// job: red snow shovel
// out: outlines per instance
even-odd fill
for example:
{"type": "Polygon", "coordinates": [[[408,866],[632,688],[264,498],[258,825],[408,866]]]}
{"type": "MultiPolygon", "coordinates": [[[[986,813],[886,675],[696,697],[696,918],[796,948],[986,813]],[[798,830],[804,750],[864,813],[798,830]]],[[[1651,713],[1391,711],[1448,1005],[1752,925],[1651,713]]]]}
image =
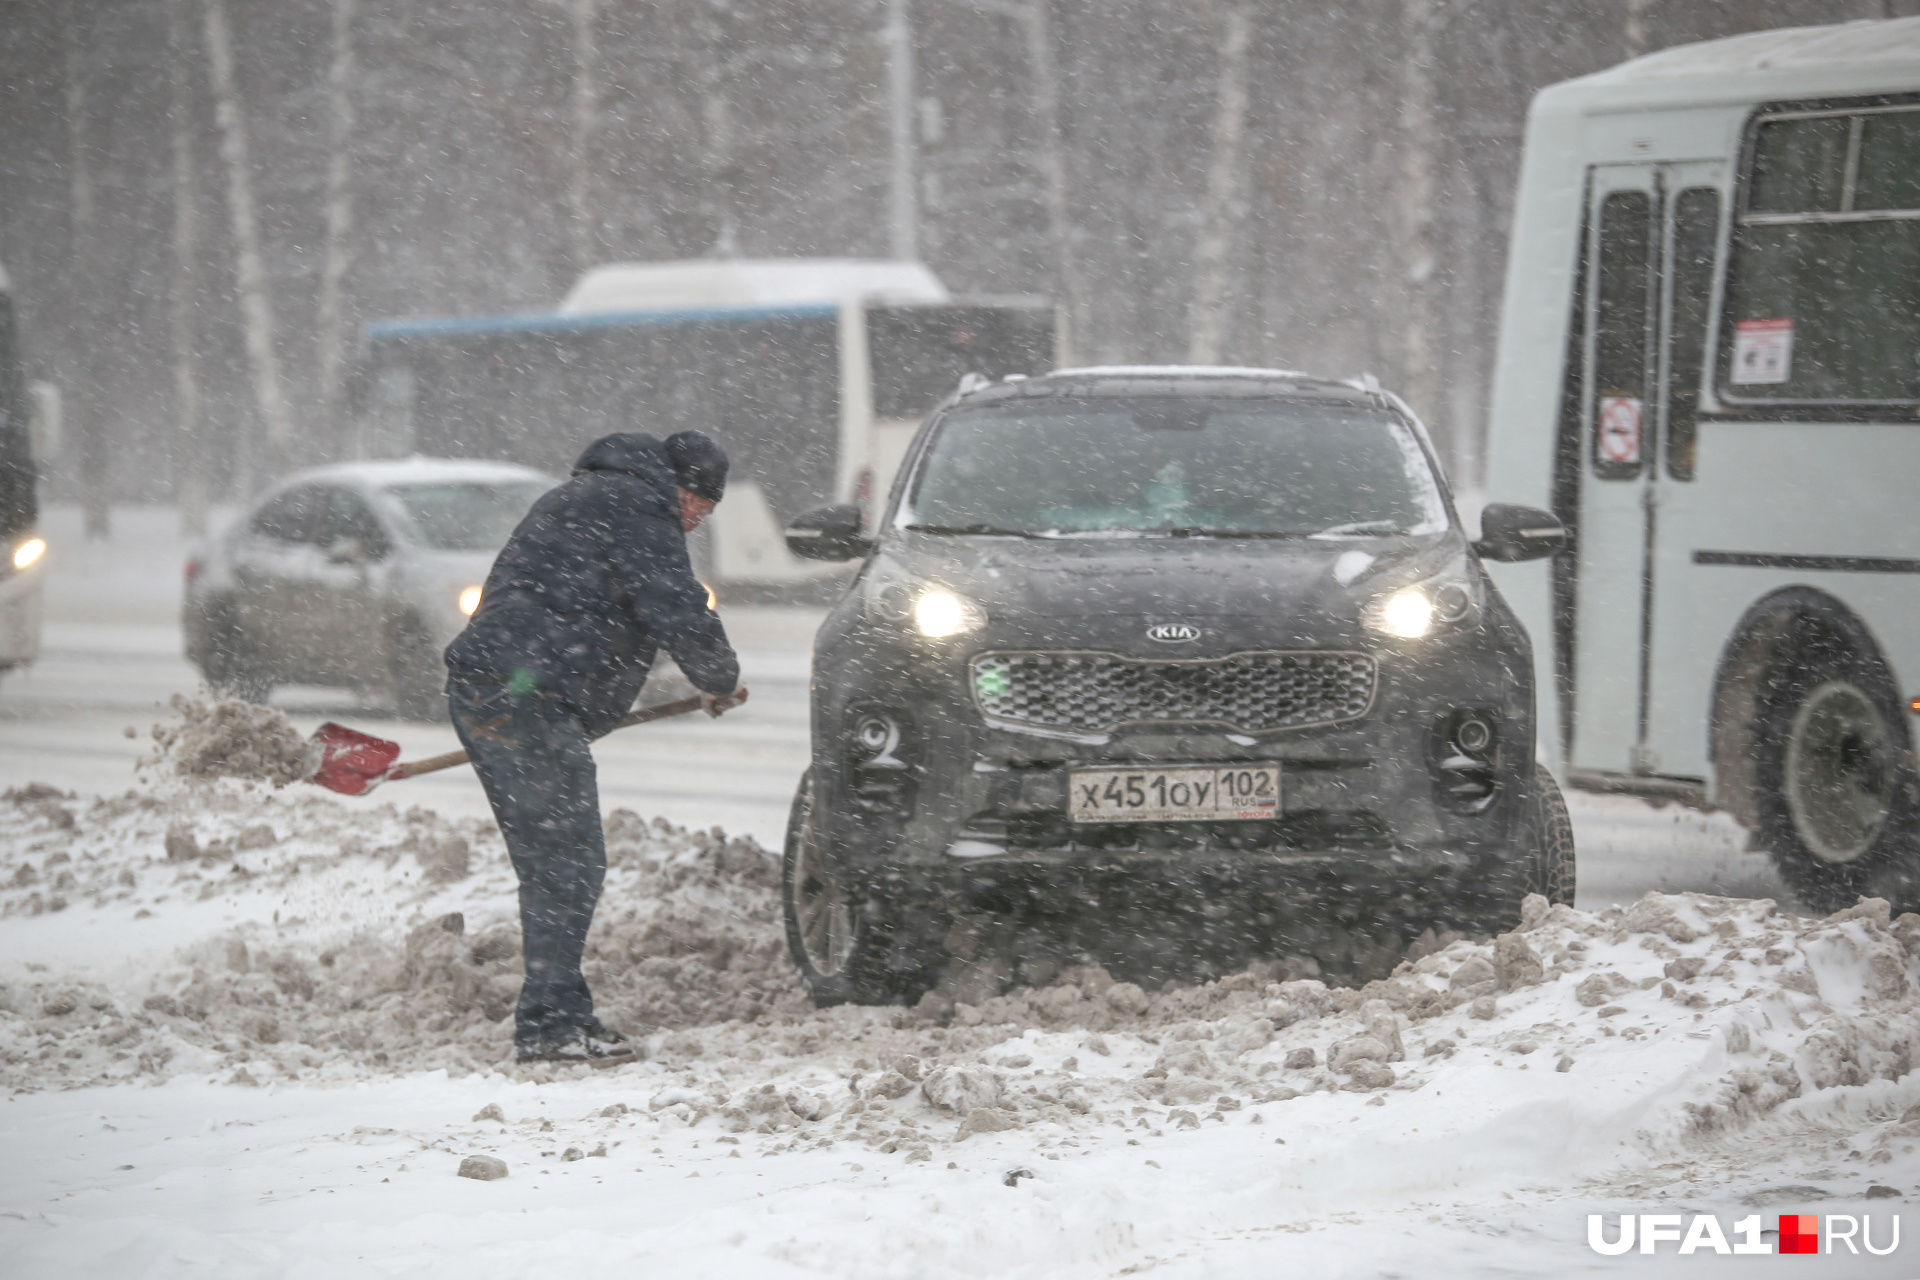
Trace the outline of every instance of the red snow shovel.
{"type": "MultiPolygon", "coordinates": [[[[463,750],[413,761],[399,761],[400,745],[332,722],[321,725],[308,741],[319,759],[308,780],[331,790],[351,796],[364,795],[385,781],[410,778],[468,763],[469,755],[463,750]]],[[[701,710],[702,700],[698,696],[636,709],[614,727],[622,728],[701,710]]],[[[744,689],[736,700],[724,700],[714,705],[722,711],[745,701],[744,689]]]]}

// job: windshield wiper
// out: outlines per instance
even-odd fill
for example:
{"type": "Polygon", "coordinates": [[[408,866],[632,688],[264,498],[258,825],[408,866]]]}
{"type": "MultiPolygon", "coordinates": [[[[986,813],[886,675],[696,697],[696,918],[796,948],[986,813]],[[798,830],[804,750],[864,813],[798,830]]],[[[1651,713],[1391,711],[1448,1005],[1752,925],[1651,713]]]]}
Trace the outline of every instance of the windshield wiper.
{"type": "Polygon", "coordinates": [[[1192,538],[1197,537],[1239,539],[1291,539],[1309,536],[1306,532],[1275,530],[1254,530],[1222,529],[1197,526],[1175,526],[1145,531],[1146,533],[1179,538],[1192,538]]]}
{"type": "Polygon", "coordinates": [[[906,524],[907,530],[945,535],[1013,536],[1034,538],[1050,536],[1058,531],[1050,530],[1037,531],[1004,528],[983,523],[955,526],[920,524],[906,524]]]}
{"type": "Polygon", "coordinates": [[[1383,536],[1402,535],[1408,532],[1390,520],[1371,520],[1354,522],[1332,526],[1318,531],[1310,536],[1316,537],[1361,536],[1383,536]]]}

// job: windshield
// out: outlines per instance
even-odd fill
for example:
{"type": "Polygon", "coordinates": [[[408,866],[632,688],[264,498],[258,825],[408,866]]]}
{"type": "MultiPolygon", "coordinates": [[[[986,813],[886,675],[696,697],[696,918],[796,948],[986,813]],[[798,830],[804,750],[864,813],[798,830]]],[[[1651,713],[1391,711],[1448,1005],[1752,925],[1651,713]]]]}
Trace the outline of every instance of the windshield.
{"type": "Polygon", "coordinates": [[[1438,531],[1447,522],[1437,483],[1409,426],[1389,413],[1351,405],[1285,400],[1034,401],[954,413],[942,423],[923,462],[903,524],[943,532],[1055,535],[1365,536],[1438,531]]]}
{"type": "Polygon", "coordinates": [[[436,550],[459,551],[492,551],[501,548],[534,501],[549,487],[535,480],[488,483],[409,484],[390,487],[386,492],[397,501],[405,517],[410,535],[419,544],[436,550]]]}

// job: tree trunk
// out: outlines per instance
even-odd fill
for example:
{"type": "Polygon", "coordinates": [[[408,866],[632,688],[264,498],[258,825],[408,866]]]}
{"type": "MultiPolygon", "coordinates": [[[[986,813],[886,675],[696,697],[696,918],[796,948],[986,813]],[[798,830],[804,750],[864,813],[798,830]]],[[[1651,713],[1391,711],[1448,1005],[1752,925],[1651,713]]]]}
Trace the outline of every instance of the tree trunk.
{"type": "Polygon", "coordinates": [[[197,185],[193,145],[191,98],[188,81],[191,40],[186,0],[169,0],[169,71],[173,222],[172,232],[173,272],[170,324],[175,397],[174,490],[182,533],[196,538],[206,532],[208,495],[195,318],[198,271],[197,185]]]}
{"type": "Polygon", "coordinates": [[[72,405],[82,495],[84,535],[91,540],[110,536],[110,481],[106,432],[100,415],[102,402],[93,381],[94,364],[90,353],[101,340],[99,305],[91,284],[98,278],[94,260],[100,247],[94,243],[94,202],[88,123],[87,74],[83,51],[92,25],[73,18],[64,25],[65,104],[69,171],[69,285],[77,301],[74,310],[78,320],[71,349],[72,405]]]}
{"type": "Polygon", "coordinates": [[[1248,49],[1250,41],[1250,15],[1241,0],[1224,0],[1216,6],[1220,43],[1216,115],[1212,131],[1210,159],[1195,256],[1196,280],[1190,316],[1188,362],[1211,365],[1220,362],[1226,327],[1228,263],[1234,246],[1247,104],[1248,49]]]}
{"type": "Polygon", "coordinates": [[[346,339],[344,331],[342,283],[350,262],[350,244],[353,227],[352,147],[355,124],[355,51],[353,29],[358,0],[333,0],[331,53],[328,76],[330,131],[325,193],[324,243],[316,321],[318,429],[343,445],[350,456],[364,456],[364,442],[356,437],[349,441],[342,415],[346,339]]]}
{"type": "Polygon", "coordinates": [[[883,36],[887,50],[887,85],[890,143],[889,245],[892,258],[908,262],[919,259],[919,221],[914,124],[915,54],[908,0],[888,0],[887,20],[883,36]]]}
{"type": "Polygon", "coordinates": [[[1020,23],[1026,40],[1033,106],[1041,131],[1040,165],[1045,185],[1045,205],[1055,253],[1055,275],[1060,297],[1056,298],[1056,358],[1063,367],[1075,363],[1079,344],[1086,342],[1091,327],[1086,311],[1086,291],[1078,260],[1078,229],[1071,223],[1067,172],[1059,120],[1060,93],[1048,12],[1048,0],[1032,0],[1011,13],[1020,23]]]}
{"type": "Polygon", "coordinates": [[[277,475],[288,462],[294,433],[274,341],[274,321],[259,238],[251,178],[247,130],[234,75],[233,51],[225,0],[205,0],[203,15],[211,87],[222,137],[221,153],[227,176],[227,201],[235,247],[244,339],[255,403],[265,435],[260,450],[249,460],[254,488],[277,475]]]}
{"type": "Polygon", "coordinates": [[[598,124],[600,96],[598,46],[596,36],[598,0],[571,0],[569,10],[572,23],[575,64],[571,95],[571,134],[568,161],[569,178],[567,195],[570,218],[570,246],[576,277],[597,262],[592,175],[592,155],[598,124]]]}
{"type": "Polygon", "coordinates": [[[1417,414],[1430,418],[1437,409],[1436,363],[1433,350],[1432,319],[1436,268],[1433,220],[1435,129],[1435,93],[1432,70],[1434,19],[1430,0],[1403,0],[1402,18],[1404,35],[1399,190],[1399,231],[1406,295],[1402,337],[1403,366],[1401,376],[1404,396],[1417,414]]]}

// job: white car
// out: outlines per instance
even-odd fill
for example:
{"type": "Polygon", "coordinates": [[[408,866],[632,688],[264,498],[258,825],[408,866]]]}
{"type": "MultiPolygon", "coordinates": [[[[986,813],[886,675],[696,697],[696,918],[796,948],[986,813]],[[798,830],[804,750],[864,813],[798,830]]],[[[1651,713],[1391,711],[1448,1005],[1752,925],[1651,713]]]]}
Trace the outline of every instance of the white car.
{"type": "Polygon", "coordinates": [[[188,655],[215,690],[260,702],[282,683],[348,686],[387,697],[404,717],[430,719],[445,716],[443,651],[478,605],[482,585],[496,555],[533,502],[558,481],[538,471],[498,462],[419,458],[338,464],[292,474],[258,499],[232,526],[195,549],[187,563],[183,621],[188,655]]]}

